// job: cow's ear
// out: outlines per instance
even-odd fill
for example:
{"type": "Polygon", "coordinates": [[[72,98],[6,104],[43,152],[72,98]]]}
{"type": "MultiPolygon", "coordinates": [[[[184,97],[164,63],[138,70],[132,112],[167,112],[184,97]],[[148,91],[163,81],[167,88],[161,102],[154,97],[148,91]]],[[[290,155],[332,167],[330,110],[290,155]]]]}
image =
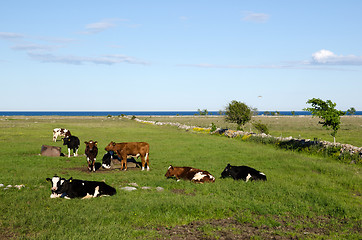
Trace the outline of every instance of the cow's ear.
{"type": "Polygon", "coordinates": [[[115,146],[117,144],[114,142],[112,142],[112,145],[115,146]]]}
{"type": "Polygon", "coordinates": [[[170,164],[169,169],[173,170],[175,168],[171,165],[170,164]]]}
{"type": "Polygon", "coordinates": [[[88,144],[88,142],[86,141],[83,143],[88,144]]]}
{"type": "Polygon", "coordinates": [[[96,141],[94,142],[97,147],[97,143],[99,142],[96,141]]]}
{"type": "Polygon", "coordinates": [[[46,178],[46,181],[51,181],[51,179],[50,178],[46,178]]]}

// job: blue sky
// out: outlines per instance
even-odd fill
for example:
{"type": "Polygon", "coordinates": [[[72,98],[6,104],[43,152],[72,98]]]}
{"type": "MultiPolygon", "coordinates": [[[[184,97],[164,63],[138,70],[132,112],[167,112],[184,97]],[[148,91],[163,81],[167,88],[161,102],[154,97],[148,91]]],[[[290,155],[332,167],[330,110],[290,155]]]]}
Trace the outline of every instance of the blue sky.
{"type": "Polygon", "coordinates": [[[224,1],[200,0],[168,1],[67,1],[22,1],[14,0],[0,2],[0,79],[1,83],[0,110],[185,110],[207,109],[212,110],[222,110],[232,100],[240,101],[260,110],[301,110],[308,106],[305,101],[314,97],[337,102],[337,109],[346,110],[351,107],[362,110],[362,13],[362,0],[338,1],[257,1],[224,1]]]}

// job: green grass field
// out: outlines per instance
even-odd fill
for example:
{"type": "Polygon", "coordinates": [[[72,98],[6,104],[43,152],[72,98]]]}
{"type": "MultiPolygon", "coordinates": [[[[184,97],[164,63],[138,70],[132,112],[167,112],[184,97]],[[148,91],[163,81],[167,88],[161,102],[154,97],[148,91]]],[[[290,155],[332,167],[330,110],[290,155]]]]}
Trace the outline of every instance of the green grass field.
{"type": "MultiPolygon", "coordinates": [[[[362,193],[361,169],[359,165],[341,163],[335,160],[280,150],[270,146],[205,134],[193,133],[167,126],[154,126],[116,117],[15,117],[7,118],[1,117],[0,122],[0,160],[1,164],[0,177],[0,184],[8,185],[25,184],[26,187],[19,190],[14,188],[6,189],[0,188],[0,239],[201,239],[249,238],[260,239],[275,237],[282,239],[298,238],[307,239],[361,239],[362,193]],[[105,152],[104,147],[111,141],[147,141],[150,145],[150,171],[130,170],[126,172],[116,170],[91,173],[86,171],[87,166],[84,154],[85,142],[92,139],[98,141],[99,150],[98,163],[105,152]],[[81,200],[50,199],[50,183],[44,179],[55,174],[81,179],[103,181],[116,188],[117,192],[116,196],[81,200]],[[81,139],[80,156],[68,158],[64,157],[55,158],[39,156],[40,150],[42,144],[62,146],[62,142],[52,143],[52,128],[65,127],[81,139]],[[163,177],[170,163],[176,166],[190,166],[210,171],[216,178],[216,182],[211,184],[195,184],[185,181],[177,181],[163,177]],[[264,172],[268,178],[267,182],[245,182],[218,178],[228,162],[233,165],[248,165],[264,172]],[[140,187],[149,185],[152,189],[127,192],[120,189],[130,183],[137,183],[140,187]],[[163,187],[164,191],[156,191],[155,187],[163,187]]],[[[351,137],[356,143],[361,142],[361,135],[351,137]]],[[[350,127],[361,131],[359,123],[350,127]]],[[[310,134],[300,131],[302,136],[310,134]]]]}
{"type": "MultiPolygon", "coordinates": [[[[324,128],[318,123],[321,119],[309,116],[253,116],[251,122],[247,123],[244,128],[245,131],[251,131],[258,132],[251,124],[253,122],[260,122],[267,125],[271,135],[278,137],[280,136],[285,137],[291,136],[297,138],[315,139],[315,138],[333,142],[333,137],[330,135],[331,131],[324,128]]],[[[177,122],[189,125],[194,125],[202,127],[210,127],[212,123],[221,128],[226,128],[236,130],[238,125],[231,123],[229,123],[224,120],[225,116],[176,116],[172,117],[154,116],[149,117],[139,116],[140,119],[157,121],[162,122],[177,122]]],[[[341,127],[338,131],[337,136],[337,142],[351,144],[355,146],[362,147],[362,116],[341,116],[341,127]]]]}

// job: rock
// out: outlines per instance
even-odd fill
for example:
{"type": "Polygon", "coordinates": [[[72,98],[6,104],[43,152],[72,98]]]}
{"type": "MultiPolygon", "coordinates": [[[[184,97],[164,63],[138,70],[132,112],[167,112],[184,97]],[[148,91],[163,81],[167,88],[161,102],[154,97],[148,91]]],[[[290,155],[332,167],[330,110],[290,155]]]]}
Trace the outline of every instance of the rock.
{"type": "Polygon", "coordinates": [[[146,190],[151,190],[153,188],[145,186],[143,187],[141,187],[141,189],[146,190]]]}
{"type": "Polygon", "coordinates": [[[129,191],[133,191],[138,189],[135,187],[122,187],[121,190],[129,191]]]}
{"type": "Polygon", "coordinates": [[[41,155],[43,156],[56,157],[60,157],[61,155],[61,147],[45,145],[42,145],[41,150],[41,155]]]}
{"type": "Polygon", "coordinates": [[[164,188],[160,187],[156,187],[156,190],[159,191],[164,191],[164,188]]]}
{"type": "Polygon", "coordinates": [[[138,184],[136,183],[130,183],[128,184],[129,186],[138,187],[138,184]]]}

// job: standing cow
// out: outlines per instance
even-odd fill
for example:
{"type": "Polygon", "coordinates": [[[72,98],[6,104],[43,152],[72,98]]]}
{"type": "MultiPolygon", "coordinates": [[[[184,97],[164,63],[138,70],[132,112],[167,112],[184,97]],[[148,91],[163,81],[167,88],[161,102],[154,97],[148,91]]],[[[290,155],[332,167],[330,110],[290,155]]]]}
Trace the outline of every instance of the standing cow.
{"type": "Polygon", "coordinates": [[[67,145],[68,149],[68,157],[70,157],[70,153],[72,149],[73,150],[74,156],[78,156],[78,151],[80,143],[80,141],[78,137],[74,136],[68,136],[70,137],[65,137],[63,140],[63,145],[67,145]]]}
{"type": "Polygon", "coordinates": [[[149,164],[149,144],[145,142],[130,142],[116,143],[112,141],[107,145],[105,149],[107,152],[112,151],[113,151],[122,159],[121,162],[121,170],[123,170],[123,166],[125,166],[125,170],[127,170],[127,157],[130,156],[138,158],[140,155],[142,162],[142,172],[145,168],[145,164],[147,163],[147,171],[151,170],[150,169],[149,164]]]}
{"type": "Polygon", "coordinates": [[[56,128],[54,129],[53,130],[53,141],[55,142],[57,141],[57,137],[67,137],[71,136],[71,134],[69,130],[62,128],[56,128]]]}
{"type": "Polygon", "coordinates": [[[98,152],[97,143],[97,141],[90,140],[89,142],[85,141],[84,143],[86,144],[85,152],[86,158],[87,156],[88,170],[91,171],[95,172],[95,163],[98,152]]]}

